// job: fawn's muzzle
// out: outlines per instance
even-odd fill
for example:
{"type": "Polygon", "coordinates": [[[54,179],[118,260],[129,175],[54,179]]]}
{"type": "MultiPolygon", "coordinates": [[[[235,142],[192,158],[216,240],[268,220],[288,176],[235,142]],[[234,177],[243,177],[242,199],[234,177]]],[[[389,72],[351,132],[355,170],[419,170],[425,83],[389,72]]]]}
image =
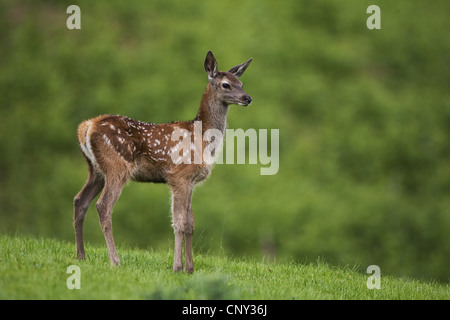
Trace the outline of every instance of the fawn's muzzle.
{"type": "Polygon", "coordinates": [[[252,98],[250,96],[246,95],[244,95],[241,99],[242,102],[240,103],[239,104],[243,106],[247,106],[252,102],[252,98]]]}

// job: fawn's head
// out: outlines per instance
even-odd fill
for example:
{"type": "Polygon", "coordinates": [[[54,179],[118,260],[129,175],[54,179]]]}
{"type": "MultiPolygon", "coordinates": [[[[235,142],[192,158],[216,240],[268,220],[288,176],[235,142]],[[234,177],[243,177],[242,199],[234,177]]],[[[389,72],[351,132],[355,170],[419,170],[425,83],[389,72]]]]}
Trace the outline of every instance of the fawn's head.
{"type": "Polygon", "coordinates": [[[206,73],[208,74],[209,84],[214,91],[216,97],[222,102],[228,105],[231,104],[235,104],[243,106],[247,106],[251,103],[252,99],[242,88],[242,82],[237,78],[242,75],[253,59],[251,59],[234,67],[227,72],[219,71],[217,69],[217,62],[210,50],[207,54],[204,65],[206,73]]]}

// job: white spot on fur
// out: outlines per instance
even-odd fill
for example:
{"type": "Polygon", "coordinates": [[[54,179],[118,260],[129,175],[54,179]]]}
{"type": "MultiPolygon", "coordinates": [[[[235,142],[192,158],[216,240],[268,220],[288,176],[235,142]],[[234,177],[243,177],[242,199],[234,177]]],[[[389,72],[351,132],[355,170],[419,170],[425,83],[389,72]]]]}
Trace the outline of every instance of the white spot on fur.
{"type": "Polygon", "coordinates": [[[108,135],[104,134],[103,137],[106,142],[107,142],[108,146],[112,147],[112,145],[110,139],[106,136],[108,135]]]}

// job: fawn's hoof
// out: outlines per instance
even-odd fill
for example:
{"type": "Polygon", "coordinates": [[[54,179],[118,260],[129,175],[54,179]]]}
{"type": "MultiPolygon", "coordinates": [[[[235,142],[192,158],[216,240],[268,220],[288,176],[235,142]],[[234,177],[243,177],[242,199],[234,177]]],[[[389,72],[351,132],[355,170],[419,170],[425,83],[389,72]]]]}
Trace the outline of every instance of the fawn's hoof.
{"type": "Polygon", "coordinates": [[[187,273],[192,274],[194,273],[194,268],[192,267],[188,267],[190,268],[186,267],[185,270],[187,273]]]}
{"type": "Polygon", "coordinates": [[[183,267],[182,269],[182,265],[174,265],[173,267],[173,271],[175,272],[179,272],[182,271],[183,267]]]}

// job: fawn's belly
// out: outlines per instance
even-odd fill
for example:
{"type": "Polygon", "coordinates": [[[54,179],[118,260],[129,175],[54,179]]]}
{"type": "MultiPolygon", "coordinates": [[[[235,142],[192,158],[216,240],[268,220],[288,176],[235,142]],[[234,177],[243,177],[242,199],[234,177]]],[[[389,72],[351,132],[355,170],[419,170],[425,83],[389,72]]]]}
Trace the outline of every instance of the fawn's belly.
{"type": "Polygon", "coordinates": [[[148,164],[143,168],[139,168],[133,172],[131,176],[131,180],[138,182],[144,182],[163,183],[167,183],[167,173],[162,168],[148,164]]]}

